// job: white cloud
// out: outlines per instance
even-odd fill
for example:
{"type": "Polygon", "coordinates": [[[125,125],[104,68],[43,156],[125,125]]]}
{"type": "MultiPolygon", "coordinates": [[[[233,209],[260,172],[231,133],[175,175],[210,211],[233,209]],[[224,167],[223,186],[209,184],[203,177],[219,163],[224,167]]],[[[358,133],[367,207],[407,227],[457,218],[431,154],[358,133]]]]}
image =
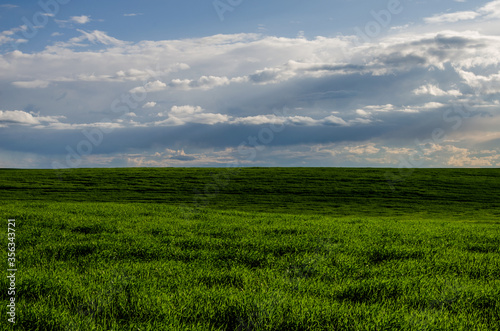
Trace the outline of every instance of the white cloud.
{"type": "Polygon", "coordinates": [[[388,104],[384,105],[372,105],[364,107],[364,109],[370,112],[374,111],[377,112],[388,112],[393,111],[397,108],[393,105],[391,104],[388,104]]]}
{"type": "Polygon", "coordinates": [[[21,25],[21,26],[7,30],[0,32],[0,45],[8,43],[21,43],[26,42],[26,40],[18,37],[15,34],[18,32],[24,31],[28,30],[26,25],[21,25]]]}
{"type": "Polygon", "coordinates": [[[474,11],[461,11],[463,12],[459,12],[444,14],[442,14],[427,18],[424,19],[425,22],[430,23],[450,23],[467,20],[471,20],[476,18],[481,15],[480,14],[474,11]]]}
{"type": "Polygon", "coordinates": [[[132,17],[136,16],[143,15],[143,13],[125,13],[127,14],[123,14],[123,16],[128,17],[132,17]]]}
{"type": "Polygon", "coordinates": [[[220,86],[229,85],[230,81],[227,77],[203,76],[196,80],[183,79],[185,80],[177,79],[172,80],[169,84],[170,87],[182,89],[187,90],[194,89],[198,88],[207,90],[215,87],[220,86]]]}
{"type": "Polygon", "coordinates": [[[204,111],[200,106],[194,106],[186,105],[184,106],[173,106],[170,111],[170,113],[176,116],[192,115],[193,114],[200,113],[204,111]]]}
{"type": "Polygon", "coordinates": [[[153,108],[158,104],[155,102],[149,102],[145,103],[142,107],[143,108],[153,108]]]}
{"type": "Polygon", "coordinates": [[[232,124],[256,125],[268,124],[272,124],[279,125],[284,124],[286,120],[284,117],[279,117],[275,115],[259,115],[255,116],[250,116],[237,118],[231,121],[232,124]]]}
{"type": "Polygon", "coordinates": [[[357,108],[356,113],[361,116],[366,117],[370,115],[370,113],[362,109],[358,109],[357,108]]]}
{"type": "Polygon", "coordinates": [[[329,116],[324,118],[323,121],[324,123],[331,124],[345,125],[347,124],[346,121],[339,117],[332,115],[329,116]]]}
{"type": "Polygon", "coordinates": [[[91,21],[90,16],[84,15],[80,15],[82,16],[74,16],[70,17],[70,21],[79,24],[85,24],[91,21]]]}
{"type": "Polygon", "coordinates": [[[89,45],[83,42],[87,41],[93,44],[102,44],[108,46],[121,46],[125,44],[125,42],[109,36],[106,32],[96,30],[88,32],[80,29],[76,30],[82,34],[80,36],[69,39],[69,41],[65,42],[60,41],[55,43],[53,46],[46,46],[45,52],[56,54],[60,52],[68,53],[69,48],[76,47],[84,47],[89,45]]]}
{"type": "Polygon", "coordinates": [[[406,25],[396,26],[390,27],[391,32],[392,31],[397,30],[397,31],[401,31],[405,30],[409,28],[411,24],[404,24],[406,25]]]}
{"type": "Polygon", "coordinates": [[[4,111],[0,110],[0,126],[5,126],[9,124],[28,125],[38,125],[43,122],[50,123],[58,123],[60,118],[66,118],[63,116],[41,116],[23,111],[18,110],[10,111],[4,111]]]}
{"type": "Polygon", "coordinates": [[[50,123],[47,125],[43,125],[35,126],[35,128],[40,129],[66,130],[80,130],[89,128],[112,129],[117,129],[126,127],[122,123],[114,122],[104,122],[88,123],[78,124],[62,123],[58,122],[56,123],[50,123]]]}
{"type": "Polygon", "coordinates": [[[108,36],[105,32],[97,30],[95,30],[91,32],[87,32],[83,30],[78,29],[77,32],[78,31],[83,34],[82,35],[81,37],[74,38],[69,41],[73,43],[78,43],[82,41],[87,40],[92,43],[101,43],[105,45],[122,45],[124,42],[112,37],[108,36]]]}
{"type": "MultiPolygon", "coordinates": [[[[496,19],[500,17],[500,0],[496,0],[490,2],[474,11],[464,11],[442,14],[437,15],[423,19],[427,23],[452,23],[460,21],[467,21],[477,19],[485,20],[486,19],[496,19]]],[[[454,0],[458,2],[462,2],[464,1],[458,0],[454,0]]]]}
{"type": "Polygon", "coordinates": [[[500,0],[495,0],[497,1],[492,1],[488,3],[479,9],[478,11],[482,14],[486,16],[486,18],[499,18],[500,16],[500,0]]]}
{"type": "MultiPolygon", "coordinates": [[[[375,116],[386,113],[398,112],[403,113],[418,113],[422,111],[439,108],[445,106],[444,104],[437,102],[429,102],[424,104],[417,104],[409,106],[396,106],[391,104],[381,105],[369,105],[355,111],[356,114],[360,116],[365,117],[375,116]]],[[[365,118],[364,121],[368,123],[368,122],[365,118]]]]}
{"type": "Polygon", "coordinates": [[[437,86],[432,84],[426,84],[428,85],[423,85],[412,91],[416,95],[422,95],[443,96],[460,96],[463,94],[458,90],[453,90],[445,91],[441,89],[437,86]]]}
{"type": "Polygon", "coordinates": [[[168,114],[167,113],[168,118],[164,120],[155,122],[154,125],[159,126],[175,126],[182,125],[188,123],[194,123],[211,125],[228,122],[230,118],[228,115],[209,113],[205,113],[203,108],[199,106],[194,106],[187,105],[183,106],[173,106],[168,114]]]}
{"type": "Polygon", "coordinates": [[[421,109],[435,109],[440,108],[446,106],[445,104],[437,102],[428,102],[430,103],[426,103],[423,105],[413,106],[414,108],[421,109]]]}
{"type": "Polygon", "coordinates": [[[468,71],[457,69],[458,73],[462,78],[470,87],[474,89],[477,94],[482,94],[484,95],[500,93],[500,72],[494,73],[487,75],[476,75],[475,73],[468,71]]]}
{"type": "Polygon", "coordinates": [[[149,82],[142,86],[136,87],[130,90],[129,92],[132,93],[137,93],[156,92],[161,91],[165,89],[166,89],[167,85],[159,80],[149,82]]]}

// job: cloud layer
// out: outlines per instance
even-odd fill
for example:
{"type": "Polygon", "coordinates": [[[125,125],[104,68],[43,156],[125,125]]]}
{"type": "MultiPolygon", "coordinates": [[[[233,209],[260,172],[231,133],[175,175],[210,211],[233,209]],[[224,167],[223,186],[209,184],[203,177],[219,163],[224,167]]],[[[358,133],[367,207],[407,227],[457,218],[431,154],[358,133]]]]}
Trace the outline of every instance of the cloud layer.
{"type": "MultiPolygon", "coordinates": [[[[4,100],[0,114],[0,166],[7,167],[20,160],[28,167],[51,167],[55,162],[60,165],[79,166],[197,166],[233,164],[250,165],[396,166],[410,162],[414,166],[498,166],[500,71],[500,36],[477,29],[457,27],[459,22],[495,20],[500,16],[500,1],[494,1],[473,11],[439,14],[423,20],[436,28],[424,31],[405,29],[362,43],[349,36],[288,38],[249,33],[216,35],[193,39],[130,42],[118,39],[100,30],[77,29],[79,36],[52,43],[40,51],[29,53],[14,51],[0,55],[1,81],[4,100]],[[30,143],[24,143],[23,137],[29,137],[30,143]]],[[[80,15],[59,23],[83,25],[91,21],[90,16],[80,15]]],[[[20,28],[0,32],[0,43],[13,42],[12,35],[20,28]]]]}

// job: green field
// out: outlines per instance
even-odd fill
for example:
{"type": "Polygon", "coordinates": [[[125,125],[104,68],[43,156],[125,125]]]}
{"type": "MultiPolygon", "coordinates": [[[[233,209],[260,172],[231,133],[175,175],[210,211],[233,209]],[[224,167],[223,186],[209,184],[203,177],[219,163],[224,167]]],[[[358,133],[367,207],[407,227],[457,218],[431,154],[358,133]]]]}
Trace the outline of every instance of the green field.
{"type": "MultiPolygon", "coordinates": [[[[0,218],[4,220],[2,242],[7,275],[7,219],[16,219],[16,330],[500,330],[500,169],[417,169],[401,173],[398,169],[310,168],[242,168],[232,169],[184,168],[131,168],[124,169],[22,170],[0,170],[0,218]]],[[[9,279],[1,277],[0,324],[4,330],[12,329],[7,313],[9,279]]]]}

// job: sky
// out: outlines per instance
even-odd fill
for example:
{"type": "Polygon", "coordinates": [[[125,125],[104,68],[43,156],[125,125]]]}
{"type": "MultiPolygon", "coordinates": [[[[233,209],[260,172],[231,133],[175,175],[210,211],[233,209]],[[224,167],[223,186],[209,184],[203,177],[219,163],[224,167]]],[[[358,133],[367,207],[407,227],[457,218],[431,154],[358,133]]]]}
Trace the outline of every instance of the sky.
{"type": "Polygon", "coordinates": [[[113,1],[41,0],[37,1],[0,1],[0,168],[151,167],[315,166],[334,167],[499,167],[500,157],[500,1],[468,0],[266,0],[129,0],[113,1]]]}

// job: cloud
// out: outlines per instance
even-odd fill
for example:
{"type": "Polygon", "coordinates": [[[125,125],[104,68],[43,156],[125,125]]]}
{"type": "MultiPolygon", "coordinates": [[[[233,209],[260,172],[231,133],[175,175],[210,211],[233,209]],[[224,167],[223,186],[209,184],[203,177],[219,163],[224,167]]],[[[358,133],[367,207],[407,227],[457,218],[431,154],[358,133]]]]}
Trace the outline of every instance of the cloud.
{"type": "Polygon", "coordinates": [[[365,106],[364,109],[370,112],[390,112],[395,110],[397,108],[393,105],[391,104],[388,104],[384,105],[373,105],[365,106]]]}
{"type": "Polygon", "coordinates": [[[445,91],[441,89],[437,86],[432,84],[426,84],[428,85],[423,85],[412,91],[416,95],[422,95],[443,96],[460,96],[463,94],[458,90],[453,90],[445,91]]]}
{"type": "Polygon", "coordinates": [[[288,80],[296,75],[296,72],[292,68],[286,69],[288,68],[266,68],[262,70],[257,70],[257,72],[252,74],[248,77],[251,82],[258,84],[266,84],[277,83],[288,80]]]}
{"type": "Polygon", "coordinates": [[[462,70],[458,69],[457,72],[460,76],[467,84],[468,86],[472,88],[479,93],[486,95],[495,94],[500,93],[500,71],[495,73],[481,75],[477,75],[470,71],[462,70]]]}
{"type": "Polygon", "coordinates": [[[228,85],[233,82],[242,82],[246,81],[246,78],[242,78],[238,77],[237,78],[229,79],[227,77],[207,76],[203,76],[196,80],[183,79],[185,80],[177,79],[172,80],[169,84],[170,87],[184,90],[199,89],[206,90],[214,88],[219,86],[223,86],[228,85]]]}
{"type": "Polygon", "coordinates": [[[426,18],[423,20],[427,23],[445,23],[456,22],[466,20],[471,20],[476,18],[481,15],[480,14],[476,12],[472,11],[461,11],[463,12],[459,12],[444,14],[437,15],[432,17],[426,18]]]}
{"type": "Polygon", "coordinates": [[[184,106],[173,106],[168,114],[167,113],[168,118],[164,120],[153,123],[157,126],[178,126],[183,125],[189,123],[193,123],[211,125],[228,122],[230,117],[227,115],[211,113],[205,113],[203,108],[199,106],[194,106],[186,105],[184,106]]]}
{"type": "Polygon", "coordinates": [[[481,14],[485,15],[487,19],[493,19],[500,18],[500,2],[499,0],[495,0],[488,3],[482,7],[478,10],[481,14]]]}
{"type": "MultiPolygon", "coordinates": [[[[76,37],[53,43],[42,50],[26,53],[15,51],[0,55],[4,104],[13,109],[25,109],[24,114],[4,114],[0,136],[0,147],[5,150],[40,155],[64,155],[66,145],[76,146],[82,138],[81,129],[113,128],[95,154],[96,162],[119,162],[123,166],[130,164],[159,165],[216,165],[241,159],[236,148],[249,137],[258,137],[260,130],[281,127],[286,129],[274,133],[273,140],[254,161],[244,160],[245,164],[318,165],[398,165],[398,158],[416,149],[414,139],[428,139],[435,128],[442,128],[448,132],[457,124],[463,137],[478,136],[486,123],[495,123],[500,87],[500,37],[483,32],[443,30],[423,33],[408,29],[403,33],[395,32],[372,43],[357,44],[347,37],[285,38],[251,34],[221,35],[189,39],[130,42],[119,40],[102,31],[79,31],[76,37]],[[455,110],[463,104],[470,104],[470,119],[462,116],[455,110]],[[55,121],[45,121],[27,110],[40,111],[55,121]],[[165,147],[177,152],[180,145],[185,149],[185,155],[165,151],[165,147]],[[481,115],[485,118],[480,126],[471,126],[481,115]],[[21,142],[23,137],[30,137],[33,147],[21,142]],[[145,99],[144,92],[156,94],[145,99]],[[155,148],[163,148],[158,157],[155,148]],[[287,107],[288,113],[278,113],[287,107]],[[56,116],[66,116],[64,122],[56,116]]],[[[489,129],[492,139],[485,141],[471,139],[448,143],[469,150],[467,157],[474,161],[464,161],[461,150],[446,149],[443,144],[425,148],[425,164],[447,166],[453,154],[457,157],[453,164],[480,164],[488,155],[476,154],[476,149],[494,150],[498,125],[489,129]]]]}
{"type": "Polygon", "coordinates": [[[21,26],[7,30],[0,32],[0,45],[6,44],[9,43],[22,43],[27,41],[26,39],[20,38],[15,35],[18,32],[24,31],[28,30],[26,25],[21,25],[21,26]]]}
{"type": "Polygon", "coordinates": [[[362,154],[375,154],[379,152],[380,148],[375,147],[375,143],[371,143],[369,144],[364,145],[350,146],[344,147],[344,150],[349,153],[361,155],[362,154]]]}
{"type": "Polygon", "coordinates": [[[65,35],[64,34],[59,32],[55,32],[51,34],[52,37],[61,36],[65,35]]]}
{"type": "Polygon", "coordinates": [[[171,109],[170,113],[174,115],[180,116],[185,115],[190,115],[203,112],[204,110],[199,106],[193,106],[188,105],[184,106],[173,106],[171,109]]]}
{"type": "Polygon", "coordinates": [[[122,15],[125,17],[131,17],[143,15],[143,13],[127,13],[122,15]]]}
{"type": "Polygon", "coordinates": [[[47,46],[45,51],[50,53],[54,53],[63,52],[68,49],[74,47],[85,47],[90,45],[82,42],[87,41],[95,45],[100,44],[108,46],[120,46],[125,44],[125,42],[117,39],[110,36],[105,32],[97,30],[91,31],[85,31],[80,29],[76,29],[81,35],[77,37],[74,37],[65,42],[61,41],[56,42],[53,46],[47,46]]]}
{"type": "Polygon", "coordinates": [[[277,125],[281,125],[285,123],[286,119],[282,117],[279,117],[275,115],[259,115],[255,116],[250,116],[233,119],[231,123],[235,124],[254,125],[273,124],[277,125]]]}
{"type": "Polygon", "coordinates": [[[384,116],[387,114],[405,113],[409,114],[414,113],[419,113],[423,111],[427,111],[437,109],[445,106],[446,105],[438,102],[430,102],[423,104],[416,104],[409,106],[404,105],[396,106],[391,104],[381,105],[368,105],[360,109],[356,109],[355,113],[363,118],[372,117],[377,117],[384,116]]]}
{"type": "Polygon", "coordinates": [[[80,15],[82,16],[74,16],[70,17],[69,21],[79,24],[85,24],[91,21],[90,16],[84,15],[80,15]]]}
{"type": "Polygon", "coordinates": [[[10,111],[4,111],[0,110],[0,126],[3,127],[13,124],[20,125],[37,125],[43,122],[50,123],[58,123],[60,118],[66,118],[63,116],[42,116],[36,115],[22,111],[18,110],[10,111]]]}
{"type": "Polygon", "coordinates": [[[496,166],[500,165],[500,153],[497,151],[477,151],[479,152],[471,151],[466,148],[458,148],[452,145],[448,145],[444,147],[444,151],[448,152],[449,158],[447,162],[447,165],[455,167],[489,167],[496,166]],[[491,154],[489,155],[483,155],[485,154],[491,154]]]}
{"type": "Polygon", "coordinates": [[[433,109],[445,107],[446,105],[442,103],[436,102],[430,102],[422,105],[412,106],[418,109],[433,109]]]}
{"type": "Polygon", "coordinates": [[[342,125],[346,125],[347,123],[342,118],[332,115],[329,116],[324,118],[323,121],[324,123],[331,124],[342,125]]]}
{"type": "Polygon", "coordinates": [[[139,86],[134,88],[129,91],[131,93],[137,93],[156,92],[161,91],[165,89],[166,89],[167,85],[159,80],[149,82],[142,86],[139,86]]]}
{"type": "Polygon", "coordinates": [[[50,82],[42,80],[35,80],[31,81],[17,81],[12,83],[12,85],[13,85],[20,88],[46,88],[49,86],[50,82]]]}
{"type": "Polygon", "coordinates": [[[153,108],[158,104],[155,102],[149,102],[145,103],[142,107],[143,108],[153,108]]]}
{"type": "Polygon", "coordinates": [[[122,45],[124,42],[112,37],[108,36],[105,32],[97,30],[96,30],[89,32],[82,30],[78,29],[77,31],[83,34],[82,35],[81,37],[72,38],[69,42],[75,44],[80,42],[86,40],[94,44],[99,43],[106,45],[122,45]]]}
{"type": "Polygon", "coordinates": [[[74,24],[81,25],[83,25],[93,21],[88,15],[83,15],[79,16],[71,16],[69,19],[65,20],[54,19],[54,21],[58,24],[60,28],[74,28],[74,24]]]}
{"type": "Polygon", "coordinates": [[[5,8],[9,9],[18,8],[19,6],[11,4],[4,4],[0,5],[1,8],[5,8]]]}
{"type": "Polygon", "coordinates": [[[496,19],[500,17],[500,0],[496,0],[490,2],[474,11],[462,11],[450,13],[443,14],[439,14],[431,17],[424,18],[425,23],[453,23],[461,21],[467,21],[477,19],[485,20],[488,19],[496,19]]]}

